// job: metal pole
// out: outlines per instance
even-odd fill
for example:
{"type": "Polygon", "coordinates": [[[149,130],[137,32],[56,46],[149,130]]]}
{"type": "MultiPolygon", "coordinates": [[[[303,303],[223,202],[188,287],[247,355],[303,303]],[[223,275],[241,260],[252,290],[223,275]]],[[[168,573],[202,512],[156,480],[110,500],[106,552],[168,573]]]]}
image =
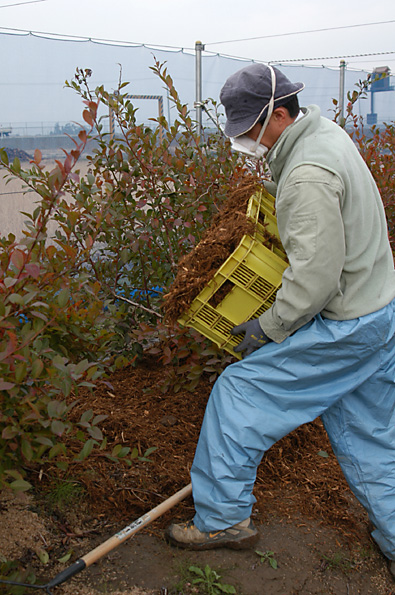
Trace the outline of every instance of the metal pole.
{"type": "Polygon", "coordinates": [[[372,90],[372,86],[370,89],[371,93],[371,112],[373,115],[374,111],[374,90],[372,90]]]}
{"type": "Polygon", "coordinates": [[[170,103],[170,99],[169,90],[167,87],[166,91],[167,101],[167,106],[168,120],[169,128],[171,125],[171,120],[170,103]]]}
{"type": "Polygon", "coordinates": [[[345,60],[341,60],[340,63],[340,72],[339,95],[339,112],[340,120],[339,122],[341,126],[344,124],[344,98],[345,78],[345,74],[346,64],[345,60]]]}
{"type": "MultiPolygon", "coordinates": [[[[164,113],[163,104],[163,96],[158,96],[158,104],[159,118],[163,117],[164,113]]],[[[161,144],[163,141],[163,128],[162,124],[160,124],[159,129],[159,140],[161,144]]]]}
{"type": "Polygon", "coordinates": [[[195,46],[195,61],[196,69],[195,73],[196,79],[196,97],[195,106],[196,110],[197,132],[198,135],[201,136],[202,128],[202,61],[201,59],[204,46],[201,41],[196,41],[195,46]]]}

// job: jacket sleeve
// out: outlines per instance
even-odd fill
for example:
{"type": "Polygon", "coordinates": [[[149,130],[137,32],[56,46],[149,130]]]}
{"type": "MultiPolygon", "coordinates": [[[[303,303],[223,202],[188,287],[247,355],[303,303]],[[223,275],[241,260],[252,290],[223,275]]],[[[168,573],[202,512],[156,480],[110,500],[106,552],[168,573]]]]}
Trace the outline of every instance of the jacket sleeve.
{"type": "Polygon", "coordinates": [[[343,192],[343,184],[337,175],[316,165],[300,165],[291,172],[276,199],[277,221],[281,239],[291,265],[283,272],[282,285],[278,291],[273,306],[259,317],[262,330],[274,341],[279,343],[322,311],[327,303],[341,290],[340,281],[345,259],[345,239],[341,207],[343,192]]]}
{"type": "Polygon", "coordinates": [[[264,180],[263,183],[265,189],[274,197],[276,197],[277,191],[277,185],[274,181],[270,180],[264,180]]]}

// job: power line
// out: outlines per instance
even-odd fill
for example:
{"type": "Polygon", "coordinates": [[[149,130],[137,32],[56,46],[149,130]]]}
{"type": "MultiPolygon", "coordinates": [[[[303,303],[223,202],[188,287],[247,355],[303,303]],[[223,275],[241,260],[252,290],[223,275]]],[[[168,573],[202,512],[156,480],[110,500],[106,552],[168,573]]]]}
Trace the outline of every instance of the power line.
{"type": "Polygon", "coordinates": [[[303,62],[308,61],[323,60],[340,59],[347,58],[366,57],[371,56],[388,55],[395,54],[395,51],[389,51],[387,52],[369,53],[349,55],[331,56],[324,57],[308,58],[292,59],[276,60],[272,60],[268,63],[275,64],[294,62],[303,62]]]}
{"type": "Polygon", "coordinates": [[[3,5],[0,6],[0,10],[2,8],[18,6],[23,5],[48,1],[46,0],[28,0],[30,1],[26,1],[13,4],[3,5]]]}
{"type": "Polygon", "coordinates": [[[258,40],[272,38],[288,36],[296,35],[329,31],[361,27],[395,23],[395,20],[390,20],[388,21],[383,21],[343,26],[332,27],[317,29],[300,31],[277,34],[272,34],[263,36],[253,37],[241,39],[237,39],[207,43],[203,45],[216,45],[221,44],[248,41],[258,40]]]}

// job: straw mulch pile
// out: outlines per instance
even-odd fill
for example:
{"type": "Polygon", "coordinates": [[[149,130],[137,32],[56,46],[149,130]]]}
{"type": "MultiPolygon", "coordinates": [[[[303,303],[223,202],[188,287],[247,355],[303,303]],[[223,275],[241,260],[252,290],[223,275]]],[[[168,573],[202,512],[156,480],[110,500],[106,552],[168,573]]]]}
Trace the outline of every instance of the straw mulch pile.
{"type": "MultiPolygon", "coordinates": [[[[92,393],[88,391],[79,395],[80,400],[73,410],[77,419],[85,408],[91,408],[96,413],[109,416],[101,425],[110,449],[116,444],[137,448],[140,456],[150,447],[158,447],[149,457],[150,463],[135,459],[131,467],[110,462],[98,448],[83,462],[71,466],[70,475],[83,486],[85,493],[81,509],[86,505],[97,518],[112,518],[120,525],[123,519],[137,518],[190,482],[189,474],[206,405],[212,386],[207,378],[203,378],[193,394],[183,389],[162,394],[158,387],[164,372],[163,366],[154,357],[145,359],[138,367],[130,366],[115,373],[109,380],[111,387],[105,385],[97,386],[92,393]]],[[[338,527],[344,534],[355,535],[361,530],[361,514],[350,507],[353,498],[334,455],[322,423],[318,420],[294,431],[274,445],[265,456],[258,470],[255,492],[257,499],[256,508],[263,520],[269,515],[277,515],[285,519],[291,519],[300,514],[338,527]]],[[[194,510],[191,498],[153,524],[151,530],[159,536],[171,517],[190,518],[194,510]]],[[[45,491],[45,472],[40,487],[45,491]]]]}
{"type": "MultiPolygon", "coordinates": [[[[218,269],[235,250],[244,235],[253,234],[255,229],[255,224],[246,217],[247,204],[252,195],[258,190],[262,188],[256,181],[249,180],[244,182],[231,193],[218,214],[214,216],[211,225],[198,245],[188,254],[180,260],[176,277],[164,299],[163,305],[166,315],[166,322],[170,325],[174,324],[177,320],[188,308],[195,298],[213,277],[218,269]]],[[[266,239],[270,242],[270,236],[266,239]]]]}

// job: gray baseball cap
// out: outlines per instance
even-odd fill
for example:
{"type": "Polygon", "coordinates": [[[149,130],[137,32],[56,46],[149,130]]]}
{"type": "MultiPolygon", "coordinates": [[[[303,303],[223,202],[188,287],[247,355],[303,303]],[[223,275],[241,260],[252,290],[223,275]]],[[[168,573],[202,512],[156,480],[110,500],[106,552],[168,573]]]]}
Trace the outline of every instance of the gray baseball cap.
{"type": "Polygon", "coordinates": [[[300,92],[305,87],[303,83],[293,83],[282,73],[277,68],[255,63],[237,71],[227,79],[220,93],[220,99],[225,109],[227,120],[225,126],[225,134],[229,137],[236,137],[246,133],[266,114],[273,93],[271,68],[274,70],[276,82],[274,93],[274,109],[286,103],[294,95],[300,92]]]}

